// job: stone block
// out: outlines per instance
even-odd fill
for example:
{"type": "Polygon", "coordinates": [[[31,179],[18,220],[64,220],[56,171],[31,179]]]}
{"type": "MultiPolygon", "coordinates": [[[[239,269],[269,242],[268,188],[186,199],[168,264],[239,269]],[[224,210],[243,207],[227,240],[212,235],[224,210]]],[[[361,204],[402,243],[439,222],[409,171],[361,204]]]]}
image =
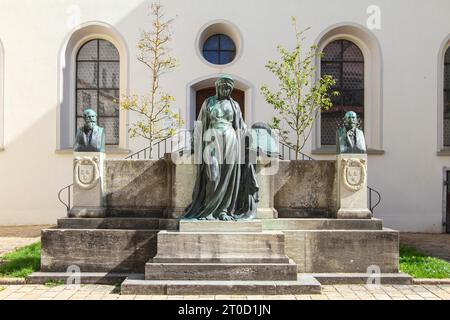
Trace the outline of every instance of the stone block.
{"type": "Polygon", "coordinates": [[[105,160],[105,184],[106,206],[112,208],[166,208],[169,204],[170,200],[167,179],[167,163],[163,160],[136,160],[113,159],[109,160],[105,160]]]}
{"type": "Polygon", "coordinates": [[[290,219],[285,218],[281,219],[268,219],[262,221],[264,230],[382,230],[382,220],[378,219],[290,219]]]}
{"type": "Polygon", "coordinates": [[[381,273],[397,273],[399,266],[399,232],[392,230],[385,229],[381,230],[297,230],[299,231],[290,230],[284,231],[285,235],[286,254],[298,264],[299,272],[304,273],[366,273],[369,266],[378,266],[381,273]]]}
{"type": "Polygon", "coordinates": [[[371,212],[368,208],[367,197],[367,154],[341,154],[337,156],[336,166],[337,186],[337,204],[338,210],[336,216],[339,219],[369,219],[373,216],[371,212]]]}
{"type": "Polygon", "coordinates": [[[261,281],[276,280],[297,280],[297,265],[292,261],[288,264],[270,264],[266,263],[256,264],[247,264],[243,263],[239,264],[209,263],[146,263],[145,278],[147,280],[239,280],[248,281],[257,280],[261,281]]]}
{"type": "Polygon", "coordinates": [[[337,209],[336,204],[335,165],[335,161],[279,161],[279,170],[274,179],[274,206],[278,211],[280,218],[282,213],[288,210],[295,212],[317,210],[325,212],[335,212],[337,209]]]}
{"type": "Polygon", "coordinates": [[[182,232],[262,232],[262,224],[260,220],[242,221],[214,221],[192,220],[180,220],[179,225],[179,231],[182,232]]]}
{"type": "Polygon", "coordinates": [[[121,284],[121,294],[164,295],[266,295],[289,294],[321,294],[321,286],[319,282],[310,276],[300,277],[294,281],[204,281],[196,280],[192,281],[182,280],[171,281],[163,280],[146,280],[135,277],[129,277],[121,284]]]}
{"type": "Polygon", "coordinates": [[[104,164],[105,154],[100,152],[74,152],[73,185],[73,208],[68,212],[69,217],[104,217],[105,213],[104,204],[105,204],[104,193],[104,164]]]}
{"type": "Polygon", "coordinates": [[[206,263],[210,262],[225,263],[288,263],[289,259],[286,257],[284,247],[284,236],[282,232],[273,231],[269,232],[255,233],[231,232],[226,233],[208,232],[179,232],[161,231],[158,235],[158,243],[157,254],[151,262],[170,262],[177,263],[181,262],[190,263],[206,263]]]}
{"type": "Polygon", "coordinates": [[[69,266],[74,265],[79,266],[82,272],[112,272],[119,273],[123,272],[140,273],[144,272],[145,263],[156,254],[156,249],[157,231],[153,230],[107,230],[49,229],[44,229],[41,233],[42,248],[41,255],[41,271],[46,272],[65,272],[69,266]]]}

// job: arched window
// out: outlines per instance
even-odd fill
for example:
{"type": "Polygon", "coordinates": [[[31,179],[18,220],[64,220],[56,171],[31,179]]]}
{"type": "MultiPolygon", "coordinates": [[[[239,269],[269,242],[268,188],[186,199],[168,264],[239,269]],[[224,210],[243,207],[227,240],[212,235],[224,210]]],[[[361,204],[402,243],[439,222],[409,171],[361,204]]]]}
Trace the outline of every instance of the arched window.
{"type": "Polygon", "coordinates": [[[444,90],[443,94],[444,94],[443,122],[444,122],[443,127],[443,143],[444,147],[450,147],[450,46],[446,51],[444,61],[444,87],[443,85],[444,90]]]}
{"type": "Polygon", "coordinates": [[[119,114],[120,60],[119,53],[115,46],[109,41],[101,39],[95,39],[87,42],[78,50],[76,61],[76,102],[75,127],[77,128],[83,125],[83,111],[87,108],[92,108],[97,112],[98,118],[98,125],[105,128],[106,140],[107,145],[119,145],[119,114]]]}
{"type": "Polygon", "coordinates": [[[204,42],[203,47],[203,56],[208,62],[221,65],[229,63],[235,59],[236,53],[236,47],[234,41],[228,36],[224,34],[216,34],[211,36],[204,42]]]}
{"type": "Polygon", "coordinates": [[[322,146],[336,145],[336,130],[340,123],[346,111],[355,111],[358,115],[361,121],[360,125],[363,131],[364,127],[364,57],[362,52],[359,47],[349,40],[335,40],[327,45],[323,50],[323,55],[321,59],[321,75],[331,75],[337,81],[333,89],[341,93],[338,97],[333,97],[333,108],[327,111],[321,113],[321,130],[320,139],[322,146]]]}

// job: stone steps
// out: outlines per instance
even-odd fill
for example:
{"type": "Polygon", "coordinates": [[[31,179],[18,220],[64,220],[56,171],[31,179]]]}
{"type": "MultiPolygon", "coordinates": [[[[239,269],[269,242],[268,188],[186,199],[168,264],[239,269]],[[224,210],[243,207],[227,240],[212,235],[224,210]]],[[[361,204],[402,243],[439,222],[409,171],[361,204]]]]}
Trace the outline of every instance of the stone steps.
{"type": "Polygon", "coordinates": [[[321,294],[321,285],[317,280],[310,276],[299,276],[297,280],[287,281],[215,281],[209,280],[205,281],[199,280],[144,280],[142,276],[130,276],[121,284],[121,294],[160,295],[255,295],[272,295],[295,294],[321,294]]]}
{"type": "Polygon", "coordinates": [[[164,214],[165,208],[160,207],[154,208],[124,208],[117,207],[113,208],[107,208],[106,212],[106,216],[109,217],[135,218],[164,218],[164,214]]]}
{"type": "Polygon", "coordinates": [[[62,218],[57,220],[57,227],[61,229],[113,229],[136,230],[140,230],[144,229],[151,230],[178,230],[178,219],[147,218],[127,217],[108,217],[106,218],[62,218]]]}
{"type": "Polygon", "coordinates": [[[219,281],[228,280],[235,280],[248,281],[253,280],[258,281],[279,280],[291,280],[295,281],[297,278],[297,265],[291,260],[288,264],[284,263],[261,263],[257,264],[245,263],[189,263],[147,263],[145,270],[145,280],[215,280],[219,281]]]}
{"type": "Polygon", "coordinates": [[[161,262],[176,263],[180,262],[193,263],[197,262],[202,263],[214,262],[219,263],[248,263],[289,263],[289,260],[285,254],[284,241],[284,235],[281,231],[247,232],[184,232],[160,231],[158,235],[158,252],[151,262],[161,262]]]}
{"type": "Polygon", "coordinates": [[[280,218],[278,219],[267,219],[261,220],[263,225],[263,230],[382,230],[383,228],[382,220],[378,219],[317,219],[295,218],[280,218]]]}

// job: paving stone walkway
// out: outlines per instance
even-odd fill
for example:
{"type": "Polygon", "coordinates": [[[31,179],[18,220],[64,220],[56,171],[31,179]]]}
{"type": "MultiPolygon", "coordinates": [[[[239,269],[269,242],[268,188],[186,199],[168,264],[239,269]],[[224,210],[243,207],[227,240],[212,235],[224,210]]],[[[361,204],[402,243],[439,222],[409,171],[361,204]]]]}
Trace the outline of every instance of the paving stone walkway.
{"type": "Polygon", "coordinates": [[[413,233],[401,233],[400,238],[401,245],[402,244],[414,247],[421,251],[430,255],[444,259],[450,262],[450,234],[435,234],[413,233]]]}
{"type": "Polygon", "coordinates": [[[6,253],[12,251],[16,249],[39,241],[40,233],[41,230],[51,226],[44,226],[40,225],[38,226],[0,226],[0,257],[6,253]]]}
{"type": "Polygon", "coordinates": [[[450,300],[450,285],[387,285],[377,286],[355,285],[331,285],[323,286],[323,293],[320,295],[290,295],[268,296],[228,296],[224,295],[194,296],[186,296],[134,295],[122,295],[114,292],[115,287],[107,285],[84,285],[80,286],[70,285],[62,285],[54,287],[50,287],[42,285],[12,285],[10,286],[4,286],[0,293],[0,300],[450,300]]]}

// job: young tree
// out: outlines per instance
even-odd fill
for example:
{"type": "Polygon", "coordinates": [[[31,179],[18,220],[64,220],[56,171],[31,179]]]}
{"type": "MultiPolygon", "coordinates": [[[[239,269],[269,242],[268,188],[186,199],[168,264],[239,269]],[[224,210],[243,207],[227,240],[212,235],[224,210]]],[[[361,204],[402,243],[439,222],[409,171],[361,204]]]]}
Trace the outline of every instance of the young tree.
{"type": "Polygon", "coordinates": [[[160,3],[151,3],[151,15],[153,16],[152,31],[142,31],[141,38],[138,43],[137,47],[139,52],[137,58],[142,63],[150,70],[151,78],[151,86],[148,94],[141,97],[135,94],[130,96],[124,97],[121,102],[121,108],[132,111],[137,113],[141,116],[139,120],[131,125],[129,130],[131,138],[140,137],[147,139],[149,143],[151,157],[153,144],[170,137],[174,135],[183,123],[178,112],[173,111],[172,104],[175,100],[173,96],[163,91],[160,85],[161,76],[173,70],[177,65],[176,59],[170,55],[170,49],[168,45],[171,39],[171,33],[170,26],[174,19],[165,20],[164,15],[163,8],[160,3]]]}
{"type": "Polygon", "coordinates": [[[304,48],[305,32],[310,28],[299,31],[297,24],[296,18],[292,16],[292,23],[295,30],[296,42],[295,48],[291,51],[280,45],[277,46],[280,56],[280,61],[269,60],[265,67],[274,74],[279,82],[277,91],[274,91],[266,85],[261,86],[261,91],[266,101],[278,112],[278,116],[273,117],[271,127],[278,130],[281,138],[286,144],[295,150],[297,160],[300,153],[311,133],[313,123],[318,117],[320,112],[327,110],[332,107],[331,96],[340,94],[336,91],[331,92],[331,87],[336,83],[332,76],[326,75],[314,81],[317,69],[313,62],[322,55],[316,45],[306,49],[304,48]],[[290,138],[294,134],[295,140],[293,143],[290,138]]]}

